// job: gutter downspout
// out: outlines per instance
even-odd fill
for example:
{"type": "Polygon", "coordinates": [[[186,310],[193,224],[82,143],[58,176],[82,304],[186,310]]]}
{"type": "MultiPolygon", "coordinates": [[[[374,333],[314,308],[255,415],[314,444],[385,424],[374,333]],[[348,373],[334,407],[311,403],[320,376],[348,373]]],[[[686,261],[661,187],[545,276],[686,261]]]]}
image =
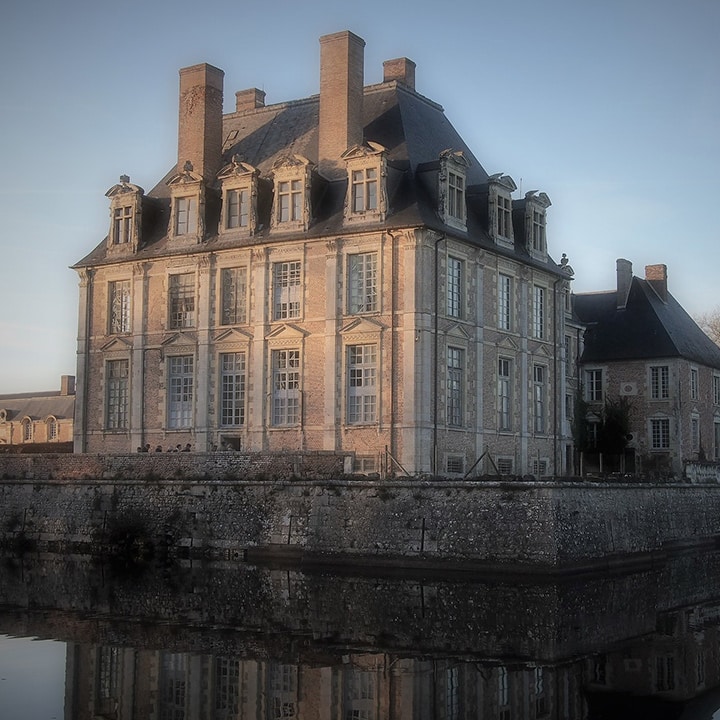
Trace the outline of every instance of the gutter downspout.
{"type": "Polygon", "coordinates": [[[554,391],[553,414],[553,473],[557,478],[558,470],[558,404],[563,401],[559,396],[558,377],[559,373],[558,366],[558,351],[559,343],[558,339],[559,321],[559,310],[557,299],[558,295],[557,286],[565,278],[557,278],[554,282],[553,287],[554,299],[554,307],[553,322],[554,326],[553,333],[554,348],[553,353],[553,381],[554,391]]]}
{"type": "Polygon", "coordinates": [[[439,277],[438,278],[439,256],[439,243],[447,238],[444,233],[436,239],[434,249],[434,280],[435,284],[434,305],[434,328],[433,393],[433,430],[432,471],[433,475],[437,475],[437,453],[438,449],[437,445],[438,425],[437,409],[438,405],[438,385],[439,375],[438,350],[439,346],[438,335],[439,277]]]}

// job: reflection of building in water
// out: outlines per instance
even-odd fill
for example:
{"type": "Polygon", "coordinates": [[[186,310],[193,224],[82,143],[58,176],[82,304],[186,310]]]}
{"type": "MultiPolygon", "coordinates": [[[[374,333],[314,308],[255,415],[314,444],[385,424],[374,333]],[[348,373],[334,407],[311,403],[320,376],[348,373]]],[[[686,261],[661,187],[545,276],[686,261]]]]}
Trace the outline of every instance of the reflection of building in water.
{"type": "Polygon", "coordinates": [[[146,650],[68,645],[66,716],[79,720],[128,720],[140,717],[155,720],[269,720],[281,719],[374,720],[394,719],[441,720],[484,717],[499,719],[561,717],[572,720],[586,717],[581,690],[582,663],[538,667],[489,665],[452,659],[414,659],[379,653],[345,655],[334,665],[290,664],[257,660],[146,650]]]}

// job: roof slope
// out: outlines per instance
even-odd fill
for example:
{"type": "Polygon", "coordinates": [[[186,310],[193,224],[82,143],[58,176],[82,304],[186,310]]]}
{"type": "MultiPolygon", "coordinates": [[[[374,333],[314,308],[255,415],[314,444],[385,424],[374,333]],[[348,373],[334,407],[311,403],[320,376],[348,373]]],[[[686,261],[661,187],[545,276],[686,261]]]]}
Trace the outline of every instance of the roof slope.
{"type": "Polygon", "coordinates": [[[587,325],[582,362],[599,362],[681,357],[709,367],[720,369],[720,348],[710,340],[672,295],[668,293],[666,302],[661,299],[646,280],[633,277],[626,307],[622,310],[617,308],[615,291],[574,295],[573,299],[575,312],[580,320],[587,325]]]}
{"type": "Polygon", "coordinates": [[[63,395],[56,391],[54,392],[41,392],[33,394],[22,394],[0,395],[0,409],[7,410],[7,420],[19,421],[26,416],[34,420],[41,420],[49,416],[59,419],[73,418],[75,399],[75,395],[63,395]]]}

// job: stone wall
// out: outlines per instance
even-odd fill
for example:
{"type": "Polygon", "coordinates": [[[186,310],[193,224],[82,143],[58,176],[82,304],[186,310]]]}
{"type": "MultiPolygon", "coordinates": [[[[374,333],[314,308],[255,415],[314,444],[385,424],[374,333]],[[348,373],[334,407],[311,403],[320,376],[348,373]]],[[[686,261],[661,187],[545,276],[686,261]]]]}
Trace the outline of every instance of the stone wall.
{"type": "Polygon", "coordinates": [[[39,550],[96,552],[111,538],[127,532],[172,551],[213,558],[284,558],[292,562],[380,565],[419,565],[447,570],[480,567],[501,571],[589,569],[650,559],[675,548],[714,542],[720,535],[720,490],[719,486],[470,482],[433,481],[309,480],[298,477],[280,480],[119,479],[119,475],[103,480],[6,480],[0,484],[0,542],[10,547],[28,547],[39,550]]]}

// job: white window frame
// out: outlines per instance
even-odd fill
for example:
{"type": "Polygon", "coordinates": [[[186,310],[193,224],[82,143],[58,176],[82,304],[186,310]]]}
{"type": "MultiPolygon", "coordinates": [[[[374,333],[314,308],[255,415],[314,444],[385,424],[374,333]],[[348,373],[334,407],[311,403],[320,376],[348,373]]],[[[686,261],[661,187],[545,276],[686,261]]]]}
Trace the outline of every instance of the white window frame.
{"type": "Polygon", "coordinates": [[[513,240],[512,209],[512,199],[510,195],[498,192],[496,199],[496,232],[499,237],[508,240],[513,240]]]}
{"type": "Polygon", "coordinates": [[[670,369],[668,365],[654,365],[649,367],[649,376],[650,394],[651,400],[668,400],[670,397],[670,369]]]}
{"type": "Polygon", "coordinates": [[[545,434],[547,430],[547,366],[536,364],[533,367],[533,396],[534,418],[534,432],[541,434],[545,434]]]}
{"type": "Polygon", "coordinates": [[[128,334],[131,330],[131,291],[132,285],[130,280],[123,279],[108,282],[108,334],[128,334]]]}
{"type": "Polygon", "coordinates": [[[690,399],[697,402],[699,395],[699,373],[697,367],[690,367],[690,399]]]}
{"type": "Polygon", "coordinates": [[[168,275],[168,329],[175,329],[194,328],[196,324],[196,289],[194,272],[184,272],[168,275]]]}
{"type": "Polygon", "coordinates": [[[364,344],[351,344],[346,346],[347,389],[346,412],[346,421],[348,425],[356,425],[377,423],[378,417],[378,371],[379,351],[377,343],[366,343],[364,344]]]}
{"type": "Polygon", "coordinates": [[[465,279],[464,274],[464,269],[465,263],[463,259],[450,255],[447,259],[446,284],[446,310],[447,316],[457,319],[463,319],[463,308],[464,286],[465,279]]]}
{"type": "Polygon", "coordinates": [[[273,297],[272,318],[276,321],[280,320],[299,319],[302,313],[302,262],[298,260],[274,262],[272,266],[273,280],[273,297]]]}
{"type": "Polygon", "coordinates": [[[531,220],[531,247],[534,252],[545,255],[546,251],[546,215],[544,211],[534,207],[533,206],[531,220]]]}
{"type": "Polygon", "coordinates": [[[512,390],[513,382],[512,384],[513,363],[512,359],[505,357],[499,357],[497,368],[497,416],[498,430],[502,432],[508,432],[512,431],[512,403],[513,395],[512,390]]]}
{"type": "Polygon", "coordinates": [[[191,428],[193,424],[194,406],[194,372],[195,368],[194,355],[175,355],[167,358],[167,420],[166,425],[168,429],[184,429],[191,428]]]}
{"type": "Polygon", "coordinates": [[[301,353],[299,348],[279,348],[271,351],[271,380],[272,384],[271,397],[271,426],[276,427],[290,427],[299,425],[301,420],[301,353]]]}
{"type": "Polygon", "coordinates": [[[230,325],[243,324],[247,322],[247,311],[248,271],[246,265],[220,268],[220,312],[219,325],[230,325]]]}
{"type": "Polygon", "coordinates": [[[245,229],[250,227],[251,215],[251,189],[247,186],[229,188],[225,190],[225,200],[226,208],[224,230],[245,229]]]}
{"type": "Polygon", "coordinates": [[[668,451],[670,448],[670,435],[671,433],[670,418],[663,417],[651,418],[649,421],[650,447],[651,451],[668,451]]]}
{"type": "Polygon", "coordinates": [[[130,378],[128,358],[108,359],[105,364],[105,429],[111,431],[125,431],[129,426],[129,386],[130,378]]]}
{"type": "Polygon", "coordinates": [[[464,400],[465,396],[466,354],[463,348],[448,345],[446,353],[446,421],[448,426],[458,428],[464,425],[465,417],[464,400]]]}
{"type": "Polygon", "coordinates": [[[380,179],[380,172],[378,167],[373,165],[367,167],[350,169],[351,193],[351,213],[355,214],[376,213],[379,208],[379,199],[380,191],[379,187],[380,179]]]}
{"type": "Polygon", "coordinates": [[[245,351],[220,352],[218,363],[219,371],[219,425],[224,428],[245,426],[246,404],[246,385],[247,357],[245,351]]]}
{"type": "Polygon", "coordinates": [[[513,295],[513,277],[507,274],[499,273],[498,276],[498,328],[507,331],[512,331],[513,327],[513,321],[512,313],[513,305],[512,301],[513,295]]]}
{"type": "Polygon", "coordinates": [[[132,243],[133,239],[134,209],[131,205],[119,205],[113,208],[113,220],[112,241],[113,245],[122,245],[132,243]]]}
{"type": "Polygon", "coordinates": [[[466,231],[466,221],[467,217],[466,200],[467,169],[469,164],[462,151],[445,150],[440,155],[439,192],[441,214],[446,224],[456,229],[466,231]]]}
{"type": "Polygon", "coordinates": [[[543,286],[533,284],[532,326],[532,335],[535,339],[542,340],[546,338],[546,333],[545,329],[546,319],[547,289],[543,286]]]}
{"type": "Polygon", "coordinates": [[[196,235],[198,232],[198,210],[199,200],[197,195],[182,195],[174,198],[174,216],[173,221],[174,235],[179,237],[196,235]]]}
{"type": "Polygon", "coordinates": [[[604,372],[602,368],[585,368],[585,400],[589,402],[602,402],[604,397],[604,372]]]}
{"type": "Polygon", "coordinates": [[[348,314],[357,315],[355,314],[373,313],[378,311],[378,293],[379,259],[376,250],[362,253],[349,254],[347,258],[347,308],[348,314]]]}

